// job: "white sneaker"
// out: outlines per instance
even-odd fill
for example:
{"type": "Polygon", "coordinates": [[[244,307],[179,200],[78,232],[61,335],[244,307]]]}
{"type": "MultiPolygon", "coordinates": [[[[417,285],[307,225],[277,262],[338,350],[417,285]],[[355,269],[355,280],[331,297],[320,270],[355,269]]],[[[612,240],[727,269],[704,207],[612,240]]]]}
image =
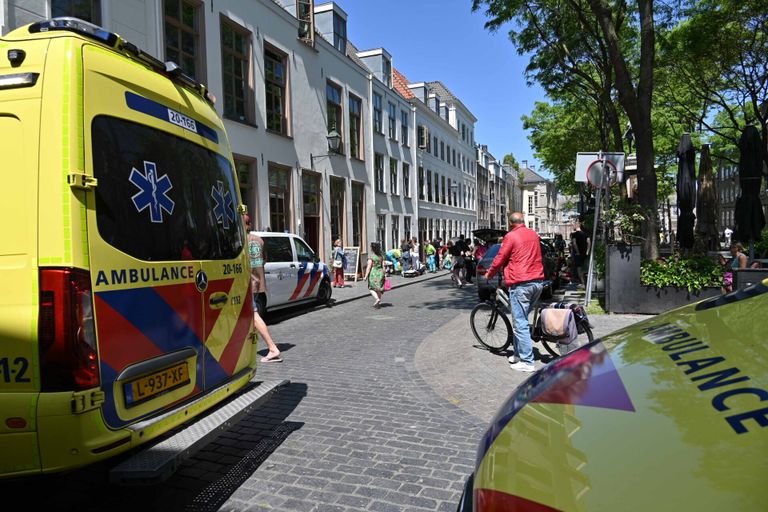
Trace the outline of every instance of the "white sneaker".
{"type": "Polygon", "coordinates": [[[536,372],[535,366],[531,363],[527,363],[523,361],[519,361],[521,362],[514,363],[510,365],[511,369],[523,372],[536,372]]]}
{"type": "Polygon", "coordinates": [[[508,356],[508,359],[509,363],[516,363],[520,361],[519,357],[515,355],[511,355],[513,356],[508,356]]]}

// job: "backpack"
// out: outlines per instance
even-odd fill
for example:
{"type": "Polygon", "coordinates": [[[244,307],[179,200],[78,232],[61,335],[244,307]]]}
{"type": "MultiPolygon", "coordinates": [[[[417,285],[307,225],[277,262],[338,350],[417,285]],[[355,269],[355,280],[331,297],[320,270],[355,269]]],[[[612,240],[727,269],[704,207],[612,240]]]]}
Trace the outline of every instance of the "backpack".
{"type": "Polygon", "coordinates": [[[574,315],[573,310],[569,308],[564,309],[552,307],[548,307],[541,310],[539,319],[542,334],[547,337],[548,340],[555,341],[560,344],[569,344],[576,340],[578,336],[578,332],[574,315]]]}

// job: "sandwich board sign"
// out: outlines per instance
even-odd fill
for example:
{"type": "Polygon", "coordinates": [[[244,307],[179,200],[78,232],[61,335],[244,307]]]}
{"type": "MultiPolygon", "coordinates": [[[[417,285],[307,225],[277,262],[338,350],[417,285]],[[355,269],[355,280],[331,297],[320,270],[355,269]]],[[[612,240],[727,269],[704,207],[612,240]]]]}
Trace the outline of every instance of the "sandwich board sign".
{"type": "Polygon", "coordinates": [[[623,181],[625,154],[618,152],[577,152],[575,179],[576,182],[586,182],[596,188],[602,184],[604,188],[614,183],[623,181]],[[603,171],[604,167],[608,174],[603,181],[603,171]],[[605,168],[602,160],[605,159],[605,168]]]}
{"type": "Polygon", "coordinates": [[[345,264],[343,268],[345,279],[348,275],[353,277],[355,282],[357,281],[358,270],[360,254],[360,246],[354,247],[343,247],[345,258],[345,264]]]}

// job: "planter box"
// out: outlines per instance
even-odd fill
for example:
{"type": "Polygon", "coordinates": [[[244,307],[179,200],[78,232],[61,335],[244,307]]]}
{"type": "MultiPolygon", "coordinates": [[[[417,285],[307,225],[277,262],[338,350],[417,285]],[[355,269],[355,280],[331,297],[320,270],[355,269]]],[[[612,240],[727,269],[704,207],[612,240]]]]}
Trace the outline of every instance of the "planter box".
{"type": "Polygon", "coordinates": [[[689,293],[687,289],[680,289],[673,287],[658,288],[642,285],[640,281],[640,272],[641,250],[640,246],[630,246],[621,245],[607,247],[606,256],[606,272],[607,276],[606,301],[606,310],[611,313],[657,314],[721,294],[720,288],[706,288],[696,293],[689,293]]]}

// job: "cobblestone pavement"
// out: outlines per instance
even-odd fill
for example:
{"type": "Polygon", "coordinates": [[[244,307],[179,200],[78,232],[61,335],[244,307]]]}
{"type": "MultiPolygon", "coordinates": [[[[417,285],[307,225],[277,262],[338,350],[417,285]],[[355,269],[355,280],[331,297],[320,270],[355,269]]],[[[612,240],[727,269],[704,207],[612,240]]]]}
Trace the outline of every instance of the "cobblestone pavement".
{"type": "MultiPolygon", "coordinates": [[[[446,273],[410,279],[393,277],[394,289],[384,295],[384,308],[372,309],[372,301],[362,281],[334,291],[335,303],[298,315],[292,311],[271,318],[270,331],[284,354],[284,362],[259,365],[258,376],[262,379],[290,378],[290,385],[185,463],[173,477],[159,486],[132,488],[107,485],[102,465],[60,476],[0,486],[0,492],[31,496],[27,505],[63,510],[175,510],[380,511],[454,511],[466,476],[472,471],[478,439],[498,405],[524,376],[510,370],[504,358],[476,348],[468,324],[469,312],[476,302],[475,288],[453,289],[446,273]]],[[[605,317],[593,320],[598,330],[622,326],[642,318],[605,317]]]]}

